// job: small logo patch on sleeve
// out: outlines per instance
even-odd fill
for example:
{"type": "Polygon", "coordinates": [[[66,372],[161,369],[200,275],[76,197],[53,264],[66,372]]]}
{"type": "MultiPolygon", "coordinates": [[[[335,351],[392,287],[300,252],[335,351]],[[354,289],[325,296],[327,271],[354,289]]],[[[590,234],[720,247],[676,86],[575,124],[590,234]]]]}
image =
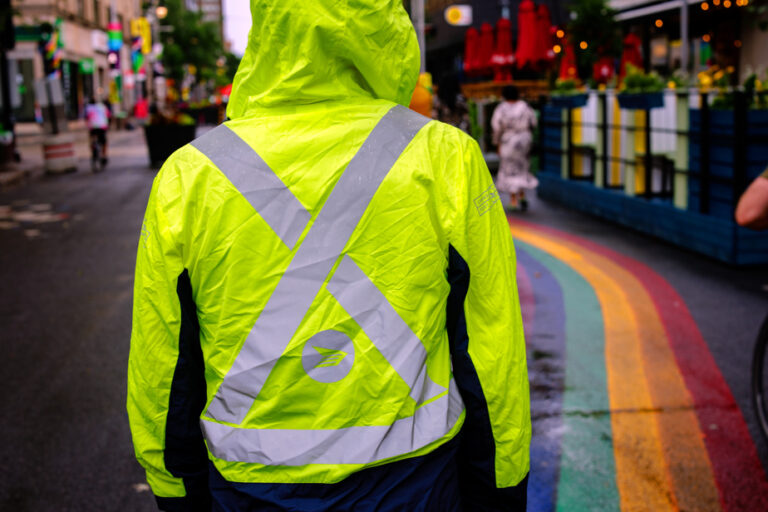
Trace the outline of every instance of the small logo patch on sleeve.
{"type": "Polygon", "coordinates": [[[147,243],[149,239],[150,235],[150,234],[145,221],[142,225],[140,239],[140,241],[142,245],[146,250],[147,247],[147,243]]]}
{"type": "Polygon", "coordinates": [[[481,216],[492,208],[494,204],[500,200],[499,196],[494,185],[491,185],[474,199],[474,204],[480,216],[481,216]]]}

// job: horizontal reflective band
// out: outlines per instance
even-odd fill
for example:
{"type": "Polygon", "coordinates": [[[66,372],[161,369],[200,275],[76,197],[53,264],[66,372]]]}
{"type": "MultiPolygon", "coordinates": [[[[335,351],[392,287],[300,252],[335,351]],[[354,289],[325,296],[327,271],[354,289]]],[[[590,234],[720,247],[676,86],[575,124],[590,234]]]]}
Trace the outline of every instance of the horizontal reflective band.
{"type": "Polygon", "coordinates": [[[380,184],[416,134],[430,120],[401,106],[396,106],[382,117],[345,169],[255,323],[231,368],[224,379],[206,412],[208,416],[219,421],[240,424],[258,396],[276,362],[284,352],[363,215],[380,184]]]}
{"type": "Polygon", "coordinates": [[[426,363],[427,353],[421,341],[394,309],[379,289],[372,283],[370,279],[349,256],[345,255],[327,286],[328,290],[363,330],[379,351],[411,389],[410,396],[419,404],[444,392],[445,388],[434,383],[426,374],[426,363]]]}
{"type": "Polygon", "coordinates": [[[300,466],[310,464],[366,464],[411,453],[439,439],[450,432],[464,409],[464,405],[453,378],[450,383],[448,393],[416,410],[413,416],[397,420],[390,425],[372,426],[356,426],[333,430],[261,429],[247,429],[201,420],[201,425],[211,453],[219,459],[234,462],[244,462],[278,466],[300,466]]]}
{"type": "Polygon", "coordinates": [[[258,154],[248,144],[226,125],[220,125],[194,141],[191,144],[209,158],[212,162],[229,180],[247,200],[289,249],[293,248],[310,220],[311,215],[258,154]]]}

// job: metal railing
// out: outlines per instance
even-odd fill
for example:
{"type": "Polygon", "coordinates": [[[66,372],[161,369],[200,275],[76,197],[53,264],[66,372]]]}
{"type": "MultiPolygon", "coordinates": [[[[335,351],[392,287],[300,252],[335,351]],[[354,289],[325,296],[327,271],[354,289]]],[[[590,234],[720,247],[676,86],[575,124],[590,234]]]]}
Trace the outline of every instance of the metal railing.
{"type": "Polygon", "coordinates": [[[551,172],[559,167],[559,175],[565,179],[593,181],[596,186],[624,190],[626,194],[649,199],[672,200],[677,207],[708,214],[716,201],[721,211],[728,205],[732,209],[748,183],[768,162],[768,111],[749,110],[750,97],[742,89],[727,92],[731,95],[733,108],[725,110],[711,108],[713,94],[667,91],[664,95],[664,107],[632,111],[619,108],[613,92],[592,92],[586,106],[580,110],[568,109],[557,111],[543,96],[534,106],[540,113],[536,149],[541,170],[551,172]]]}

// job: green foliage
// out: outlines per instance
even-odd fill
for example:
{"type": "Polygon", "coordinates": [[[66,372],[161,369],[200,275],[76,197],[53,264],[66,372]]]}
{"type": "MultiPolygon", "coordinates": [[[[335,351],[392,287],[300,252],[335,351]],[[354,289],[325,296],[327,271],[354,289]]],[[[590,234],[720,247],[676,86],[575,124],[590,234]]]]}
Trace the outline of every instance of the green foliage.
{"type": "Polygon", "coordinates": [[[218,87],[224,86],[233,82],[235,74],[240,63],[240,57],[228,51],[220,61],[224,65],[218,67],[216,75],[215,84],[218,87]]]}
{"type": "Polygon", "coordinates": [[[181,0],[168,0],[164,3],[168,9],[168,14],[161,22],[161,28],[160,39],[163,45],[162,61],[166,71],[167,76],[180,83],[187,72],[191,71],[196,83],[204,82],[216,78],[217,60],[224,54],[218,26],[214,23],[202,21],[202,14],[185,8],[181,0]]]}
{"type": "Polygon", "coordinates": [[[685,89],[691,85],[691,79],[689,75],[685,71],[678,69],[673,72],[668,81],[673,85],[675,89],[685,89]]]}
{"type": "Polygon", "coordinates": [[[578,94],[582,92],[578,87],[577,82],[573,79],[559,79],[555,81],[555,86],[551,91],[553,95],[565,96],[570,95],[578,94]]]}
{"type": "Polygon", "coordinates": [[[762,31],[768,31],[768,0],[752,0],[745,8],[749,15],[744,17],[748,22],[752,24],[762,31]]]}
{"type": "Polygon", "coordinates": [[[592,76],[592,65],[602,56],[617,57],[621,56],[622,46],[621,28],[615,17],[616,11],[610,8],[606,0],[573,0],[569,7],[572,14],[572,19],[567,26],[567,33],[569,41],[573,45],[576,54],[579,76],[583,77],[592,76]],[[579,47],[582,41],[587,43],[586,50],[579,47]]]}
{"type": "Polygon", "coordinates": [[[646,73],[631,64],[627,64],[625,77],[622,83],[622,92],[629,93],[651,93],[664,91],[665,86],[665,82],[656,72],[646,73]]]}

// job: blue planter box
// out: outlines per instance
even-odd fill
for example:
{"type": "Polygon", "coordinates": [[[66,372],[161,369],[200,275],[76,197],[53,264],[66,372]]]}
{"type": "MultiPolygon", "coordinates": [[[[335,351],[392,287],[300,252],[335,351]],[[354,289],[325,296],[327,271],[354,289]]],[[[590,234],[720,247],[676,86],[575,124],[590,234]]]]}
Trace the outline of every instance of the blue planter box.
{"type": "Polygon", "coordinates": [[[551,102],[554,107],[562,109],[571,109],[584,107],[587,104],[588,96],[585,92],[584,94],[562,95],[554,95],[550,97],[551,102]]]}
{"type": "Polygon", "coordinates": [[[537,196],[554,200],[573,208],[605,219],[668,241],[681,247],[734,265],[751,265],[768,263],[768,238],[763,234],[738,227],[732,217],[726,218],[677,209],[668,202],[660,201],[650,201],[609,190],[597,188],[586,182],[564,180],[550,174],[540,174],[537,196]]]}
{"type": "Polygon", "coordinates": [[[643,110],[663,107],[664,103],[664,96],[663,92],[659,92],[655,93],[622,93],[617,95],[620,108],[628,110],[643,110]]]}
{"type": "Polygon", "coordinates": [[[547,105],[543,107],[540,123],[540,127],[542,138],[542,143],[545,149],[545,153],[539,164],[539,172],[551,173],[559,176],[561,171],[561,159],[560,152],[563,148],[562,131],[560,125],[562,122],[562,109],[555,106],[547,105]]]}
{"type": "MultiPolygon", "coordinates": [[[[710,110],[710,128],[709,147],[702,149],[699,140],[701,129],[701,111],[697,109],[690,109],[690,122],[691,140],[689,146],[689,168],[690,172],[688,192],[688,210],[698,212],[701,200],[701,171],[703,158],[708,160],[711,179],[709,187],[709,215],[728,220],[732,219],[735,207],[733,186],[718,179],[731,179],[734,174],[734,154],[732,137],[734,130],[734,114],[732,110],[710,110]]],[[[755,141],[747,141],[746,153],[747,179],[751,181],[759,175],[768,165],[768,141],[759,139],[755,141]]],[[[748,138],[754,136],[760,137],[768,134],[768,110],[748,110],[746,133],[748,138]]]]}

